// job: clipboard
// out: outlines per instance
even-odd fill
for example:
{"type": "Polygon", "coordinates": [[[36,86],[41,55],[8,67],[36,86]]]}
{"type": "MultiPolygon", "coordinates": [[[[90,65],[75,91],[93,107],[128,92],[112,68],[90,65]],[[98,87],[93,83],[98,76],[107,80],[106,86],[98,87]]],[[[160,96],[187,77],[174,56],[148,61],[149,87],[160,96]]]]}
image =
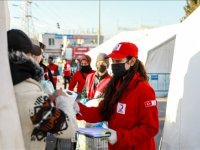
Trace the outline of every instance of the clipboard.
{"type": "Polygon", "coordinates": [[[100,127],[93,127],[89,128],[78,128],[77,132],[80,134],[83,134],[89,137],[98,138],[105,137],[109,137],[111,135],[109,131],[108,133],[108,129],[100,127]]]}

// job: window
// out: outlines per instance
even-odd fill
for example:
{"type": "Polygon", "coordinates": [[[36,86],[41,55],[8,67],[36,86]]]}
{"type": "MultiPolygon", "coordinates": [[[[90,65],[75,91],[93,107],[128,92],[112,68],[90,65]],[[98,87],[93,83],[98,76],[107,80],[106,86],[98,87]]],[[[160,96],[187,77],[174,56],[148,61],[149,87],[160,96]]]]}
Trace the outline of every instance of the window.
{"type": "Polygon", "coordinates": [[[55,45],[55,42],[53,38],[49,38],[49,46],[55,45]]]}

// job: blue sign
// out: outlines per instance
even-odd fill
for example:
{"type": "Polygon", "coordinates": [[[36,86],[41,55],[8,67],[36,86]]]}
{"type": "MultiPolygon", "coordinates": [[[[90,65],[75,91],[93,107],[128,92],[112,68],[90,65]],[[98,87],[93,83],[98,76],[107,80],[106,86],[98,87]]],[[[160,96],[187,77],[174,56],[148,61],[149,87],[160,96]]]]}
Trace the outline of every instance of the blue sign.
{"type": "Polygon", "coordinates": [[[151,80],[158,80],[158,74],[151,74],[151,80]]]}
{"type": "Polygon", "coordinates": [[[67,35],[67,39],[73,39],[73,35],[67,35]]]}
{"type": "Polygon", "coordinates": [[[63,36],[60,34],[55,34],[55,38],[58,39],[62,39],[63,36]]]}
{"type": "Polygon", "coordinates": [[[62,39],[64,35],[65,37],[66,35],[67,39],[74,39],[73,35],[65,34],[55,34],[55,38],[58,39],[62,39]]]}

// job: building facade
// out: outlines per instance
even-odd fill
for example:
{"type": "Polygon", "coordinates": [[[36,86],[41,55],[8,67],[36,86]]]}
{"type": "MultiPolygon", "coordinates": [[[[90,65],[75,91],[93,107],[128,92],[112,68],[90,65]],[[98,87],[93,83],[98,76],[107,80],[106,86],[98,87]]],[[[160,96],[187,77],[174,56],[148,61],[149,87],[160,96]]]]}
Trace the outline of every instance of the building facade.
{"type": "MultiPolygon", "coordinates": [[[[41,35],[40,36],[40,41],[41,41],[46,45],[45,56],[46,57],[50,56],[57,57],[64,57],[66,49],[72,48],[79,46],[86,47],[93,48],[97,46],[97,35],[79,35],[65,34],[49,33],[45,33],[41,35]]],[[[103,36],[100,36],[100,43],[104,42],[103,41],[103,36]]]]}

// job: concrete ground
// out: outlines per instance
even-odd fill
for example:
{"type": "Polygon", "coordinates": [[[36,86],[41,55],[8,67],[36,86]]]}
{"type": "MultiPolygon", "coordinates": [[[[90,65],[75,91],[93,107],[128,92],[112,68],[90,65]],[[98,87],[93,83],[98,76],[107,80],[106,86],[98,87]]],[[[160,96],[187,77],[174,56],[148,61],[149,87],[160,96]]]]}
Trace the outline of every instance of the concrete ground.
{"type": "Polygon", "coordinates": [[[162,136],[164,124],[165,118],[166,107],[167,101],[167,97],[163,98],[157,98],[158,104],[159,118],[160,128],[159,132],[156,136],[155,139],[156,145],[156,149],[159,150],[160,141],[162,136]]]}

